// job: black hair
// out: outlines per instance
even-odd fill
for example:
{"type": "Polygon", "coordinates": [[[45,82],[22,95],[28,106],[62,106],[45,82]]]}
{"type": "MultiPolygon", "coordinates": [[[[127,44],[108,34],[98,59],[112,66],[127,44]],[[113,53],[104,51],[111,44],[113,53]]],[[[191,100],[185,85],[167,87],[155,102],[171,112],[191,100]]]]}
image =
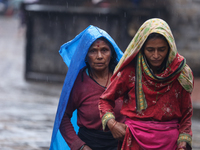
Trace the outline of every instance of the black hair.
{"type": "MultiPolygon", "coordinates": [[[[113,72],[118,62],[117,59],[117,55],[113,46],[105,37],[101,37],[97,39],[93,42],[93,43],[98,40],[102,40],[103,41],[107,44],[108,44],[109,47],[111,51],[111,58],[109,64],[109,72],[110,70],[113,74],[113,72]]],[[[89,69],[90,67],[87,61],[86,62],[86,64],[89,69]]],[[[86,60],[87,56],[87,54],[85,59],[86,60]]]]}
{"type": "Polygon", "coordinates": [[[163,39],[168,45],[169,48],[169,44],[167,40],[162,34],[156,33],[151,33],[147,38],[144,44],[145,45],[148,40],[153,39],[163,39]]]}

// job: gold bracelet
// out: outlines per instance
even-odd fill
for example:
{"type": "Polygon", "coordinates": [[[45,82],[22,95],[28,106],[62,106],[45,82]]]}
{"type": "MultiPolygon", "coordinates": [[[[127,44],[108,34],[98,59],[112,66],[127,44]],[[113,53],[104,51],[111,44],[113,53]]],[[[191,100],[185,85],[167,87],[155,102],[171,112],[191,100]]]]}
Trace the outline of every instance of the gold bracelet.
{"type": "Polygon", "coordinates": [[[110,130],[111,131],[117,123],[117,121],[115,121],[112,126],[110,130]]]}

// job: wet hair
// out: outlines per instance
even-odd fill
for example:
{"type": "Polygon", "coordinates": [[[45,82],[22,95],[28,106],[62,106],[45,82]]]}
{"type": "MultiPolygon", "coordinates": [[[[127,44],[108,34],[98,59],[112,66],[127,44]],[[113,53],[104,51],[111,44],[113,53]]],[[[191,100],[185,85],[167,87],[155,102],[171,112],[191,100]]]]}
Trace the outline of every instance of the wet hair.
{"type": "Polygon", "coordinates": [[[153,39],[162,39],[167,43],[169,48],[170,48],[169,45],[168,41],[167,40],[162,34],[156,33],[151,33],[147,38],[144,44],[145,45],[148,40],[153,39]]]}
{"type": "MultiPolygon", "coordinates": [[[[109,64],[109,72],[110,70],[113,74],[113,72],[118,62],[117,59],[117,55],[112,44],[104,37],[99,37],[101,38],[96,39],[93,43],[98,40],[102,40],[103,41],[107,44],[108,44],[109,47],[111,51],[111,58],[109,64]]],[[[87,68],[88,67],[90,69],[89,63],[86,61],[87,68]]],[[[87,54],[85,59],[86,60],[87,58],[87,54]]]]}

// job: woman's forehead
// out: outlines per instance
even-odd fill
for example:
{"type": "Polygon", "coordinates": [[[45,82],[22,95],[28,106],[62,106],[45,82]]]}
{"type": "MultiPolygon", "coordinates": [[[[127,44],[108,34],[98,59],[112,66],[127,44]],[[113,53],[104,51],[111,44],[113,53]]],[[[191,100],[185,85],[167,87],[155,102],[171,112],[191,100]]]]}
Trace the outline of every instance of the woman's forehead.
{"type": "Polygon", "coordinates": [[[105,41],[101,39],[98,39],[95,41],[94,42],[92,45],[92,48],[94,46],[107,45],[108,47],[108,45],[105,41]]]}
{"type": "Polygon", "coordinates": [[[145,46],[150,45],[150,46],[155,45],[155,46],[162,45],[160,46],[164,45],[168,46],[167,42],[163,39],[161,38],[153,38],[148,40],[147,40],[145,44],[145,46]]]}

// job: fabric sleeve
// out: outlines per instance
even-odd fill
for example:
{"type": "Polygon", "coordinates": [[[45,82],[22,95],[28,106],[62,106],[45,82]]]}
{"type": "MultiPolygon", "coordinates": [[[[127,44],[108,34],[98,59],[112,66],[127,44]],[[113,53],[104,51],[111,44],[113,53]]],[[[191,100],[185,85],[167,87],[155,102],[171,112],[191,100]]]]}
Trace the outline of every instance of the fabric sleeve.
{"type": "Polygon", "coordinates": [[[120,71],[114,79],[113,78],[110,84],[104,93],[100,96],[99,106],[100,114],[101,119],[102,117],[102,122],[103,130],[105,130],[107,122],[109,119],[114,118],[115,120],[115,115],[113,111],[113,109],[115,106],[115,100],[124,95],[124,93],[126,93],[128,89],[128,85],[126,85],[126,74],[120,71]]]}
{"type": "Polygon", "coordinates": [[[60,126],[60,131],[63,137],[71,149],[72,150],[79,150],[81,146],[85,144],[86,143],[82,141],[78,136],[75,131],[73,126],[71,122],[71,118],[73,113],[76,108],[77,110],[77,105],[76,100],[77,98],[75,93],[74,95],[72,90],[72,94],[70,94],[75,96],[70,96],[65,113],[62,119],[60,126]]]}
{"type": "Polygon", "coordinates": [[[182,117],[180,121],[179,135],[178,142],[179,143],[183,141],[184,141],[192,147],[191,145],[192,143],[192,135],[191,124],[191,120],[193,113],[193,109],[191,100],[191,96],[189,92],[188,92],[183,89],[183,94],[181,102],[181,109],[182,117]]]}

